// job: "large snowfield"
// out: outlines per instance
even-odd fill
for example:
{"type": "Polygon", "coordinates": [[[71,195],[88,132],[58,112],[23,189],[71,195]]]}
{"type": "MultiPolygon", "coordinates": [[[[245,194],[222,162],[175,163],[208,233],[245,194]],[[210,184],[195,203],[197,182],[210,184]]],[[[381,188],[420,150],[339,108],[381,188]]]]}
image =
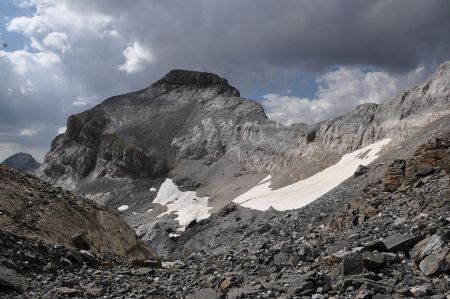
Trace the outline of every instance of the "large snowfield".
{"type": "Polygon", "coordinates": [[[188,224],[195,219],[198,221],[209,217],[210,215],[209,211],[212,207],[208,207],[208,201],[209,197],[198,197],[195,191],[190,191],[184,192],[179,190],[177,186],[173,183],[172,179],[167,178],[161,186],[153,203],[161,204],[165,206],[169,209],[157,217],[174,213],[178,214],[175,220],[179,221],[181,228],[178,230],[183,231],[188,224]]]}
{"type": "Polygon", "coordinates": [[[381,149],[391,141],[391,139],[385,139],[343,156],[339,162],[310,177],[279,189],[274,190],[270,189],[271,181],[270,175],[263,179],[259,184],[248,191],[234,199],[233,201],[242,205],[242,206],[258,210],[266,210],[272,207],[278,210],[287,210],[300,208],[312,202],[328,192],[353,175],[359,165],[368,165],[376,159],[381,149]]]}
{"type": "MultiPolygon", "coordinates": [[[[234,199],[233,201],[246,207],[258,210],[266,210],[272,207],[278,210],[287,210],[300,208],[312,202],[328,192],[353,175],[359,165],[368,165],[376,159],[381,149],[391,141],[391,139],[385,139],[343,156],[339,162],[308,178],[282,188],[274,190],[270,189],[271,181],[270,175],[263,179],[259,184],[248,191],[234,199]]],[[[183,231],[188,224],[195,219],[199,220],[208,218],[211,214],[208,212],[213,208],[208,205],[209,197],[198,197],[195,191],[181,192],[171,179],[167,178],[161,186],[153,203],[161,204],[167,207],[167,211],[157,217],[174,213],[178,216],[174,219],[179,222],[180,227],[179,231],[183,231]]]]}

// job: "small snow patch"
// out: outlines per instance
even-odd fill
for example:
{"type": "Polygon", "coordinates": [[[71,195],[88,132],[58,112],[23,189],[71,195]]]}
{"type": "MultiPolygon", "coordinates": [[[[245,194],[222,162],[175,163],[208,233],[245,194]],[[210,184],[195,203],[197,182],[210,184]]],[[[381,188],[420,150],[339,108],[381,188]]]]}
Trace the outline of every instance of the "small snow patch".
{"type": "Polygon", "coordinates": [[[161,186],[156,197],[153,202],[164,205],[169,209],[157,217],[159,217],[173,213],[179,215],[174,219],[178,221],[181,227],[179,230],[184,231],[186,226],[193,220],[197,220],[197,221],[208,218],[210,215],[209,210],[212,208],[208,206],[208,201],[209,197],[198,197],[195,191],[188,191],[186,192],[180,191],[171,179],[167,178],[161,186]]]}
{"type": "Polygon", "coordinates": [[[170,233],[169,236],[171,238],[176,238],[180,236],[180,234],[172,233],[170,233]]]}
{"type": "Polygon", "coordinates": [[[153,210],[154,209],[150,208],[145,212],[149,213],[153,211],[153,210]]]}
{"type": "Polygon", "coordinates": [[[155,192],[158,190],[156,188],[152,187],[150,188],[150,192],[155,192]]]}
{"type": "Polygon", "coordinates": [[[117,208],[119,209],[117,210],[121,211],[125,211],[130,207],[127,205],[123,205],[117,208]]]}
{"type": "Polygon", "coordinates": [[[132,213],[133,215],[137,215],[139,213],[133,212],[132,213]]]}

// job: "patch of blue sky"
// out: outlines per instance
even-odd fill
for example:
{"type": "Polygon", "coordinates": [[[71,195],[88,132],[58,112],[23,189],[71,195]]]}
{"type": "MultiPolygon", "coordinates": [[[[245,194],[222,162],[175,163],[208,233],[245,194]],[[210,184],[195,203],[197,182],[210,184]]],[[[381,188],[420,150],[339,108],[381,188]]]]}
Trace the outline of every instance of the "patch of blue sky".
{"type": "Polygon", "coordinates": [[[248,90],[243,92],[242,96],[259,101],[262,100],[264,95],[269,94],[274,94],[274,93],[287,96],[293,96],[303,98],[313,98],[316,94],[318,90],[318,85],[314,76],[301,72],[297,72],[293,74],[281,74],[277,76],[274,76],[274,79],[264,82],[262,82],[256,86],[248,90]]]}
{"type": "Polygon", "coordinates": [[[18,5],[18,1],[10,0],[2,0],[0,3],[0,49],[6,51],[12,51],[24,49],[28,45],[30,41],[20,33],[7,30],[7,26],[11,19],[22,16],[32,16],[35,11],[35,9],[31,7],[25,7],[18,5]]]}

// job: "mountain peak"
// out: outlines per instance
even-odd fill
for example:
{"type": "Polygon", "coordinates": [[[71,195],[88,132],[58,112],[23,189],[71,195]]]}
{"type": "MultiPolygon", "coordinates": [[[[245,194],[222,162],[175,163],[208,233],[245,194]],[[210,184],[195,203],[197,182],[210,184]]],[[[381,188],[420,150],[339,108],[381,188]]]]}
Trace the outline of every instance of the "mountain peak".
{"type": "Polygon", "coordinates": [[[4,160],[1,164],[3,164],[13,169],[21,171],[30,172],[34,171],[35,170],[40,167],[40,163],[39,163],[35,160],[31,154],[21,152],[11,156],[4,160]]]}
{"type": "Polygon", "coordinates": [[[176,69],[172,70],[164,76],[159,80],[152,84],[151,87],[157,87],[163,85],[181,86],[201,88],[208,88],[212,87],[220,89],[220,93],[228,93],[234,96],[240,96],[239,91],[235,88],[230,85],[227,80],[217,75],[212,73],[195,71],[187,70],[176,69]]]}

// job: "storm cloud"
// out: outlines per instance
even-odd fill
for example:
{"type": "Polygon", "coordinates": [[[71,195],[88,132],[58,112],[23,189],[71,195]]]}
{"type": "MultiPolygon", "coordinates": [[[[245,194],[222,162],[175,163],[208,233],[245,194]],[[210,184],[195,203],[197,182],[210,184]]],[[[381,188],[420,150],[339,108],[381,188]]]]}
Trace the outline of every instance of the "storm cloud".
{"type": "Polygon", "coordinates": [[[109,0],[87,1],[26,0],[17,4],[35,10],[34,14],[4,18],[5,33],[1,37],[4,42],[8,42],[8,33],[22,35],[27,41],[22,49],[0,51],[0,159],[19,150],[31,152],[41,160],[52,139],[64,126],[68,115],[87,109],[109,96],[146,87],[173,68],[191,69],[213,72],[225,77],[246,96],[251,96],[263,103],[271,118],[286,124],[301,121],[314,122],[344,113],[360,103],[370,101],[381,102],[428,76],[438,64],[450,57],[450,0],[358,0],[272,1],[264,0],[242,1],[235,0],[223,1],[200,0],[190,1],[129,1],[109,0]],[[316,86],[316,92],[311,95],[296,95],[301,86],[300,81],[306,78],[316,86]],[[262,93],[254,94],[262,86],[267,86],[262,93]],[[349,84],[342,83],[347,77],[349,84]]]}

